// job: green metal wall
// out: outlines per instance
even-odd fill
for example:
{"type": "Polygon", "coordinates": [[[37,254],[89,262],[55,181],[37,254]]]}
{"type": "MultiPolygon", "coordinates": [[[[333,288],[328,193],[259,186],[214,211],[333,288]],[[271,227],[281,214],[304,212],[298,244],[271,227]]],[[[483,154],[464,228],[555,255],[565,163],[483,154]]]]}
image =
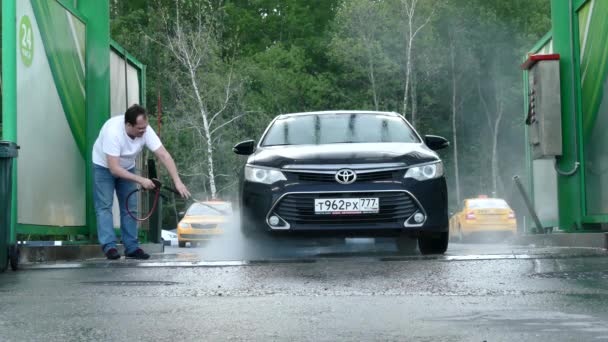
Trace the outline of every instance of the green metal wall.
{"type": "MultiPolygon", "coordinates": [[[[95,242],[96,224],[92,190],[92,148],[100,128],[110,116],[110,50],[111,46],[109,16],[109,0],[80,1],[68,0],[2,0],[2,55],[3,99],[2,103],[3,139],[18,142],[17,131],[17,88],[18,79],[17,71],[19,52],[17,22],[17,5],[23,5],[25,1],[31,1],[39,22],[41,41],[35,42],[34,52],[42,55],[52,39],[57,39],[44,30],[56,24],[52,12],[58,4],[70,12],[86,25],[86,53],[84,53],[84,90],[87,96],[81,108],[66,114],[86,168],[82,191],[86,193],[86,203],[85,207],[86,225],[72,227],[47,225],[21,224],[17,221],[17,210],[19,205],[27,207],[28,203],[19,203],[17,184],[18,168],[14,167],[12,203],[11,243],[15,242],[17,234],[52,235],[88,235],[90,242],[95,242]],[[78,122],[74,122],[75,115],[79,115],[78,122]]],[[[49,59],[52,68],[64,68],[67,56],[50,54],[49,59]]],[[[129,55],[131,63],[140,70],[141,85],[145,85],[145,67],[129,55]]],[[[66,97],[61,100],[64,108],[72,106],[71,99],[66,97]]],[[[73,82],[64,82],[66,87],[74,87],[73,82]]],[[[54,72],[55,77],[63,72],[54,72]]],[[[74,72],[73,68],[65,72],[74,72]]],[[[55,79],[57,85],[61,80],[55,79]]]]}

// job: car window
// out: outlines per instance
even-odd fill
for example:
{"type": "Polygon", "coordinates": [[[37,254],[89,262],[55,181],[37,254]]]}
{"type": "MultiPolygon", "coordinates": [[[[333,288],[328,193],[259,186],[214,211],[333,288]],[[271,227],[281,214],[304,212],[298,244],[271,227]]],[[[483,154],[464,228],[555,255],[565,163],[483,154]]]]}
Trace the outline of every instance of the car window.
{"type": "Polygon", "coordinates": [[[468,201],[468,208],[471,209],[508,209],[509,207],[505,201],[501,199],[473,199],[468,201]]]}
{"type": "Polygon", "coordinates": [[[229,203],[215,203],[211,204],[193,203],[189,208],[186,213],[186,215],[191,216],[216,216],[229,215],[231,212],[231,207],[229,203]]]}
{"type": "Polygon", "coordinates": [[[286,145],[349,143],[373,143],[392,142],[415,143],[421,142],[415,133],[401,118],[387,115],[355,113],[351,114],[340,114],[304,115],[288,117],[276,120],[268,131],[261,146],[286,145]]]}

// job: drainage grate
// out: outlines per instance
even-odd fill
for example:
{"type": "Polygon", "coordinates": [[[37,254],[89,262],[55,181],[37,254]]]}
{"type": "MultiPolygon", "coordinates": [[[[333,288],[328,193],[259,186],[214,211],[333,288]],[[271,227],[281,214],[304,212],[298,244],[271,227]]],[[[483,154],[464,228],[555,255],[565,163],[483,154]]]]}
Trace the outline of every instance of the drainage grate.
{"type": "Polygon", "coordinates": [[[169,286],[181,284],[177,282],[167,281],[153,281],[137,280],[129,281],[121,280],[119,281],[91,281],[81,282],[81,284],[87,285],[110,286],[169,286]]]}

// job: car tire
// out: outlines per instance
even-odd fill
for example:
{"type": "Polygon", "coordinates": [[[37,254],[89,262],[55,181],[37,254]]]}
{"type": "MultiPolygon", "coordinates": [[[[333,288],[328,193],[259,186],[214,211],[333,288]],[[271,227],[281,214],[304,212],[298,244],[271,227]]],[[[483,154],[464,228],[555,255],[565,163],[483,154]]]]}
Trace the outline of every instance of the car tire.
{"type": "Polygon", "coordinates": [[[435,254],[444,254],[447,249],[448,245],[449,236],[449,232],[443,232],[439,233],[424,234],[418,237],[418,246],[420,251],[422,255],[435,254]]]}
{"type": "Polygon", "coordinates": [[[185,248],[186,246],[186,241],[178,241],[178,247],[181,248],[185,248]]]}
{"type": "Polygon", "coordinates": [[[252,220],[247,218],[247,215],[241,213],[240,230],[243,236],[248,239],[254,239],[258,240],[263,239],[269,234],[265,234],[260,224],[252,220]]]}
{"type": "Polygon", "coordinates": [[[9,257],[11,269],[16,272],[18,269],[19,262],[20,258],[20,251],[16,245],[13,245],[9,247],[9,257]]]}

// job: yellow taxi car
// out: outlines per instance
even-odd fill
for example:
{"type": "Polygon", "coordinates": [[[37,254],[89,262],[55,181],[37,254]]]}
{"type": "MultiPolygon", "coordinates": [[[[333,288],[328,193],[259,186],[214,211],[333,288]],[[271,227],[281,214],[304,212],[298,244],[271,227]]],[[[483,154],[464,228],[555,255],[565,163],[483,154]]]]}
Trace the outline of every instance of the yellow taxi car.
{"type": "Polygon", "coordinates": [[[215,200],[212,201],[206,201],[196,202],[191,205],[184,214],[177,227],[178,247],[185,247],[187,242],[193,243],[210,240],[214,236],[220,235],[224,233],[224,224],[227,223],[232,216],[232,207],[230,202],[215,200]]]}
{"type": "Polygon", "coordinates": [[[461,241],[473,235],[492,234],[508,237],[516,234],[517,228],[515,213],[510,207],[505,200],[498,198],[488,198],[484,196],[477,198],[465,199],[462,211],[455,214],[450,218],[449,224],[450,238],[461,241]]]}

